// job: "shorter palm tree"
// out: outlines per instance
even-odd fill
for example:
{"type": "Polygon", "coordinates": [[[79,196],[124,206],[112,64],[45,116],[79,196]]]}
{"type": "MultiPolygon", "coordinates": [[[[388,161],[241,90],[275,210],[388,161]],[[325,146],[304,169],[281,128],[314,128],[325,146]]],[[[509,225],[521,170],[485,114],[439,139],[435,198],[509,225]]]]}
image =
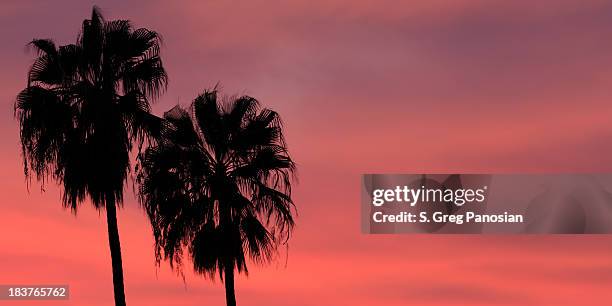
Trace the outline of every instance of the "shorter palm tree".
{"type": "Polygon", "coordinates": [[[295,165],[290,157],[283,137],[281,121],[277,113],[268,109],[260,109],[257,100],[246,96],[219,102],[217,90],[204,92],[196,98],[188,110],[177,106],[164,114],[165,123],[158,140],[148,147],[140,157],[138,173],[140,200],[148,215],[153,229],[157,262],[167,260],[173,268],[181,268],[185,251],[193,264],[194,271],[212,279],[218,274],[225,285],[227,306],[236,306],[234,287],[234,271],[247,274],[247,258],[258,264],[272,260],[279,245],[287,242],[294,226],[293,214],[295,209],[291,196],[291,183],[294,179],[295,165]]]}

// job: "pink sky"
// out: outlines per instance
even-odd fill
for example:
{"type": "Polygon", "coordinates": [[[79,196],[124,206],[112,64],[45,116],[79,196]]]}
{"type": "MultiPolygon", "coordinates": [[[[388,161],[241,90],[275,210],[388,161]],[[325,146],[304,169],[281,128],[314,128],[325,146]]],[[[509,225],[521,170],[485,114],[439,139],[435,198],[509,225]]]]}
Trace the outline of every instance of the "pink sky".
{"type": "MultiPolygon", "coordinates": [[[[286,266],[284,255],[269,267],[251,267],[251,274],[236,281],[238,305],[499,305],[608,305],[612,297],[612,239],[605,236],[471,236],[361,235],[359,225],[359,174],[375,172],[612,172],[612,4],[600,1],[470,1],[301,1],[270,4],[266,1],[198,1],[175,3],[171,1],[97,1],[108,19],[127,18],[142,26],[159,31],[164,37],[163,59],[170,77],[169,89],[153,109],[158,115],[177,103],[186,104],[204,89],[221,82],[226,93],[250,94],[283,115],[290,149],[299,165],[300,181],[294,192],[299,215],[286,266]]],[[[0,283],[69,283],[72,300],[43,305],[112,305],[112,278],[104,217],[85,205],[76,217],[61,208],[58,189],[50,185],[43,194],[36,183],[27,193],[19,154],[18,129],[12,111],[14,97],[24,85],[32,54],[25,52],[25,44],[33,38],[54,38],[60,44],[73,42],[82,20],[89,17],[92,2],[8,0],[0,3],[0,98],[1,102],[0,191],[5,197],[0,208],[0,283]]],[[[155,269],[150,225],[131,195],[119,215],[128,305],[224,305],[223,286],[187,273],[185,283],[164,265],[155,269]]]]}

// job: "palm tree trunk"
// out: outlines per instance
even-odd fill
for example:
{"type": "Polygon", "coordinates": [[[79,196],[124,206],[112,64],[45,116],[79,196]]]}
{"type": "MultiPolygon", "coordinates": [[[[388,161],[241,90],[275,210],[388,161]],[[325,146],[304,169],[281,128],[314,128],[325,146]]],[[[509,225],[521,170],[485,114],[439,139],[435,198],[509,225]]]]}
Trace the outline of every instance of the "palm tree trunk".
{"type": "Polygon", "coordinates": [[[111,255],[112,264],[113,282],[115,306],[126,306],[125,298],[123,275],[121,251],[117,220],[117,213],[115,203],[113,200],[106,203],[106,209],[108,232],[109,244],[111,255]]]}
{"type": "Polygon", "coordinates": [[[226,302],[227,306],[236,306],[236,301],[234,285],[234,272],[233,265],[227,265],[225,268],[225,281],[224,279],[225,284],[226,302]]]}

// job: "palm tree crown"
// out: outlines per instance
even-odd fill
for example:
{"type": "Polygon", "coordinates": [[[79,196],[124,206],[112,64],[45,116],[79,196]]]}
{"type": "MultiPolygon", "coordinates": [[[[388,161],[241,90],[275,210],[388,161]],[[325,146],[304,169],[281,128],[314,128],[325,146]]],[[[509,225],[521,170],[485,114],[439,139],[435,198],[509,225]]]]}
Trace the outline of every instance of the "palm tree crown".
{"type": "Polygon", "coordinates": [[[129,170],[129,153],[133,140],[144,135],[145,127],[154,127],[154,117],[149,114],[149,100],[158,96],[166,86],[167,77],[159,55],[159,34],[143,28],[134,30],[128,20],[106,21],[95,7],[91,19],[84,20],[77,43],[57,47],[50,39],[36,39],[30,43],[39,53],[29,72],[27,88],[18,95],[16,105],[16,114],[20,123],[20,134],[26,173],[33,171],[38,179],[43,180],[47,175],[63,183],[64,204],[75,210],[88,194],[97,208],[109,203],[120,203],[123,195],[123,185],[129,170]]]}
{"type": "Polygon", "coordinates": [[[76,43],[57,47],[53,41],[48,39],[34,39],[31,44],[37,51],[37,57],[29,70],[27,87],[18,94],[15,109],[19,123],[25,174],[29,177],[33,173],[38,180],[43,181],[49,177],[63,186],[63,204],[76,212],[77,208],[88,196],[97,209],[106,208],[113,272],[116,305],[125,305],[120,247],[115,205],[121,205],[123,198],[123,188],[130,169],[130,153],[134,140],[142,141],[146,135],[158,132],[160,120],[149,113],[150,100],[155,98],[166,88],[167,76],[159,56],[160,38],[157,33],[143,28],[133,29],[128,20],[105,21],[98,9],[94,7],[91,18],[83,21],[82,28],[76,43]]]}
{"type": "Polygon", "coordinates": [[[235,305],[233,286],[233,270],[247,273],[247,258],[259,263],[269,261],[273,256],[277,247],[287,241],[294,225],[293,213],[294,207],[291,197],[291,182],[294,177],[295,164],[290,157],[283,137],[281,121],[277,113],[268,109],[260,109],[257,100],[247,96],[219,101],[217,91],[213,90],[198,96],[187,110],[178,106],[164,114],[165,124],[158,141],[147,149],[141,157],[139,175],[141,201],[150,219],[153,228],[158,262],[163,258],[169,261],[172,266],[181,266],[184,250],[192,261],[195,271],[213,279],[217,272],[221,279],[225,279],[228,305],[235,305]]]}

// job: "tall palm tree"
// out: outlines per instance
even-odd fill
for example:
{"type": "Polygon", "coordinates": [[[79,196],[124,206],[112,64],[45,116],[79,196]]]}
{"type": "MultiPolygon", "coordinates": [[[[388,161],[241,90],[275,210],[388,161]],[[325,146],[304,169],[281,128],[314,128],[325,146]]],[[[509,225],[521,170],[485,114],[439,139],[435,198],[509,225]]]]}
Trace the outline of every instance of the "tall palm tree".
{"type": "Polygon", "coordinates": [[[168,260],[172,267],[181,267],[185,251],[192,262],[195,272],[214,279],[217,273],[225,285],[227,306],[236,306],[234,287],[234,271],[247,273],[247,258],[256,263],[267,262],[274,258],[278,246],[287,242],[294,225],[294,206],[291,196],[291,183],[294,178],[295,165],[290,157],[284,140],[280,118],[277,113],[268,109],[260,109],[256,100],[247,96],[220,101],[217,97],[217,90],[205,92],[194,100],[190,109],[186,110],[178,106],[164,114],[165,125],[157,142],[148,147],[140,159],[138,179],[140,186],[141,202],[151,220],[156,246],[156,256],[158,263],[163,259],[168,260]]]}
{"type": "Polygon", "coordinates": [[[140,142],[159,125],[158,119],[149,113],[150,101],[159,95],[166,87],[167,77],[159,56],[160,38],[157,33],[144,28],[133,29],[129,21],[125,20],[106,21],[95,6],[91,18],[84,21],[76,43],[57,47],[53,41],[48,39],[35,39],[30,44],[39,52],[28,74],[28,85],[17,97],[15,109],[19,124],[25,173],[29,178],[33,173],[36,179],[43,182],[49,177],[63,187],[62,203],[76,212],[77,208],[88,197],[96,209],[106,209],[108,234],[112,265],[115,305],[126,305],[123,284],[122,262],[116,208],[122,205],[124,187],[130,168],[130,152],[135,141],[140,142]]]}

